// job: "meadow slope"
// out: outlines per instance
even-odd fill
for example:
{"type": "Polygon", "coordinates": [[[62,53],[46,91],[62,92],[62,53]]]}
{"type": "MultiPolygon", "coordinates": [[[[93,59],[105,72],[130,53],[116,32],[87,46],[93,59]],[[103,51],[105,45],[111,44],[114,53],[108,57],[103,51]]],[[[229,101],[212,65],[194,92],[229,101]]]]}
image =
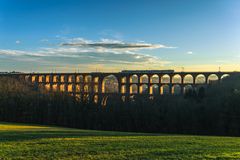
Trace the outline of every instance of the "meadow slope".
{"type": "Polygon", "coordinates": [[[84,130],[45,126],[5,123],[1,122],[0,125],[0,159],[107,159],[111,160],[118,159],[196,159],[240,159],[240,138],[232,137],[197,136],[177,135],[152,134],[132,133],[84,130]]]}

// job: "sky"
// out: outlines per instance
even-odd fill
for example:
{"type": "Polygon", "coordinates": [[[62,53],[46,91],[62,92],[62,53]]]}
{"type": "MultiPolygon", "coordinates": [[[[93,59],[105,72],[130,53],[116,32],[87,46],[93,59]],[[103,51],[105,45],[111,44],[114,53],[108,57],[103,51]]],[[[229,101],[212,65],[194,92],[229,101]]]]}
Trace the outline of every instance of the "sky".
{"type": "Polygon", "coordinates": [[[116,72],[128,69],[160,69],[173,69],[177,71],[225,71],[240,71],[240,0],[234,0],[125,0],[10,0],[0,0],[0,71],[43,72],[116,72]]]}

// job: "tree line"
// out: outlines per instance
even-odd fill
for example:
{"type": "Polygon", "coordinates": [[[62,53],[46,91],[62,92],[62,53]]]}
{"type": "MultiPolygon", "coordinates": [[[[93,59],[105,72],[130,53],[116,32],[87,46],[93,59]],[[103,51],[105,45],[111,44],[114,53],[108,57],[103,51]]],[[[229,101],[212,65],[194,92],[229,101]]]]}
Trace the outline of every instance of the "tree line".
{"type": "Polygon", "coordinates": [[[109,97],[106,106],[102,106],[89,101],[80,101],[69,94],[58,92],[47,92],[44,88],[36,90],[33,86],[25,82],[6,77],[0,77],[0,121],[34,123],[48,125],[57,125],[85,129],[108,130],[123,131],[146,132],[169,133],[194,134],[215,135],[223,135],[240,136],[240,76],[232,76],[223,80],[223,83],[210,85],[205,91],[202,87],[197,94],[194,90],[191,90],[183,96],[157,96],[152,99],[147,96],[136,96],[132,100],[124,102],[118,97],[109,97]]]}

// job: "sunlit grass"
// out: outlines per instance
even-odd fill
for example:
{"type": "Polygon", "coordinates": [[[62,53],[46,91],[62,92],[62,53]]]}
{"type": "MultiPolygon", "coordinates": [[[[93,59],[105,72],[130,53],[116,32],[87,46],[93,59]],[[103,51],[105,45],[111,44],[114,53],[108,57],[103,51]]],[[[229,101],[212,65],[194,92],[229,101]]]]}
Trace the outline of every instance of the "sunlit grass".
{"type": "Polygon", "coordinates": [[[0,159],[112,159],[190,159],[240,159],[240,138],[228,137],[195,136],[177,135],[147,134],[128,133],[120,132],[94,131],[73,129],[53,127],[21,124],[0,123],[0,159]]]}

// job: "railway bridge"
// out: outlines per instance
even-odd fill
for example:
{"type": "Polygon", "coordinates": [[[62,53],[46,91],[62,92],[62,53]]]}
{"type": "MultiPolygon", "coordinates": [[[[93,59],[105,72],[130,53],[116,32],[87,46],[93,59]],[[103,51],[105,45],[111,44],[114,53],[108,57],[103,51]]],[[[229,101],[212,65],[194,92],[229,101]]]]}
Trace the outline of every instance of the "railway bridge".
{"type": "Polygon", "coordinates": [[[112,95],[117,94],[126,97],[142,94],[145,95],[180,95],[184,94],[187,90],[192,89],[197,90],[201,87],[205,87],[213,83],[221,83],[222,79],[228,76],[236,74],[240,74],[240,72],[176,72],[173,70],[124,70],[120,72],[105,73],[107,72],[76,73],[4,73],[0,74],[0,76],[9,76],[24,80],[32,84],[36,87],[43,87],[50,91],[55,91],[66,92],[81,99],[86,95],[90,95],[96,100],[105,95],[112,95]]]}

